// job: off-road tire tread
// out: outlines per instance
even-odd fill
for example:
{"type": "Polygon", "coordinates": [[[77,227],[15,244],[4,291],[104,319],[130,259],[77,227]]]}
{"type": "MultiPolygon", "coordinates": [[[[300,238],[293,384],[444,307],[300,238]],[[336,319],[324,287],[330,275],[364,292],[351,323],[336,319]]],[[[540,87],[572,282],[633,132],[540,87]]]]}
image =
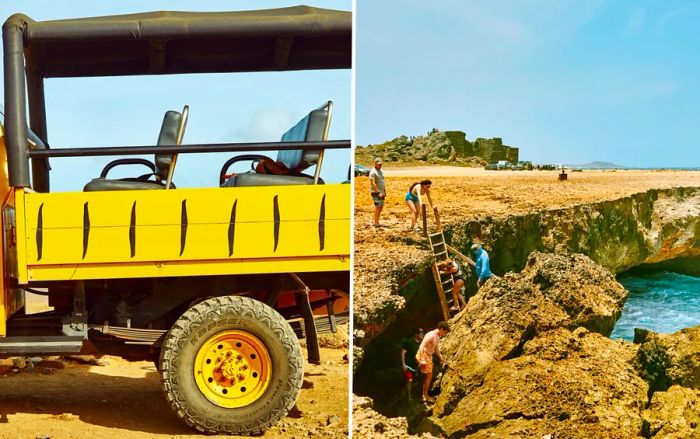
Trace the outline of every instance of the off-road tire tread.
{"type": "Polygon", "coordinates": [[[204,300],[186,311],[172,326],[165,338],[160,355],[160,380],[168,402],[177,415],[189,426],[202,433],[215,434],[260,435],[288,413],[294,405],[303,380],[303,358],[298,340],[290,326],[278,312],[261,302],[250,298],[237,296],[221,296],[204,300]],[[265,323],[278,337],[287,353],[290,375],[279,403],[261,418],[245,425],[219,422],[204,418],[192,410],[183,391],[178,382],[176,371],[177,364],[175,360],[179,352],[190,335],[198,330],[204,325],[226,315],[247,316],[265,323]]]}

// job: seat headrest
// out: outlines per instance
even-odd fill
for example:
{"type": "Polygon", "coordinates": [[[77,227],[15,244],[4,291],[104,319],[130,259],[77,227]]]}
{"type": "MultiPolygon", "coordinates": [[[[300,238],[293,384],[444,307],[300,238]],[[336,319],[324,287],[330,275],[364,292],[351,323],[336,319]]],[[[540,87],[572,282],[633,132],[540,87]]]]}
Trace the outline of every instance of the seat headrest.
{"type": "MultiPolygon", "coordinates": [[[[177,141],[177,136],[182,116],[180,112],[170,110],[165,113],[158,139],[157,145],[176,145],[177,141]]],[[[155,154],[155,160],[157,171],[162,177],[166,177],[172,160],[172,154],[155,154]]]]}
{"type": "MultiPolygon", "coordinates": [[[[319,108],[312,111],[284,134],[281,140],[284,142],[307,141],[323,141],[327,140],[328,125],[330,121],[331,109],[331,102],[319,108]]],[[[277,162],[283,163],[288,169],[296,172],[300,172],[309,167],[317,163],[320,155],[320,150],[305,151],[303,150],[283,150],[278,152],[277,158],[277,162]]]]}

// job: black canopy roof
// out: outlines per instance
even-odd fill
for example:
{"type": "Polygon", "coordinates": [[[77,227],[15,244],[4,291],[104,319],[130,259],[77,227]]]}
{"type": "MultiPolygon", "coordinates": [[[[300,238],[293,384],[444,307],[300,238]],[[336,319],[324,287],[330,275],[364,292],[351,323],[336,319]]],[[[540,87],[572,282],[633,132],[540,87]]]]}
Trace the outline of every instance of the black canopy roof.
{"type": "Polygon", "coordinates": [[[58,77],[105,76],[182,73],[264,71],[351,68],[351,43],[352,21],[350,12],[322,9],[304,6],[277,9],[230,12],[158,12],[37,22],[22,14],[12,15],[3,26],[21,26],[23,30],[24,50],[27,72],[45,78],[58,77]]]}

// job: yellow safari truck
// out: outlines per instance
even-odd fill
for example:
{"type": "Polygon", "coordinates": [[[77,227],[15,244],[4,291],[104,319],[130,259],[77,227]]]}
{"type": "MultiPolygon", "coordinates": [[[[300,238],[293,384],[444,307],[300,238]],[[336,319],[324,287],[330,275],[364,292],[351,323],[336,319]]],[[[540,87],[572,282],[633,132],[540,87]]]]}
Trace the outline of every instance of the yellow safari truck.
{"type": "Polygon", "coordinates": [[[303,378],[303,358],[297,336],[289,321],[295,321],[307,340],[309,362],[320,362],[315,314],[321,309],[333,327],[334,301],[348,297],[351,215],[350,184],[325,184],[320,176],[325,150],[350,147],[350,140],[327,140],[333,103],[328,102],[310,112],[277,141],[240,144],[182,144],[189,108],[165,113],[157,145],[80,148],[49,148],[43,84],[47,78],[351,68],[351,13],[305,7],[272,10],[212,13],[163,12],[39,22],[19,13],[8,18],[3,27],[5,116],[0,131],[0,194],[2,201],[2,268],[0,304],[0,356],[101,353],[155,361],[168,403],[187,424],[206,433],[259,434],[271,426],[294,405],[303,378]],[[79,192],[51,192],[51,157],[84,157],[118,156],[79,192]],[[222,164],[219,183],[209,188],[176,188],[178,154],[229,152],[233,158],[222,164]],[[25,293],[46,295],[52,311],[30,314],[25,311],[25,293]],[[143,166],[146,173],[125,179],[109,178],[111,169],[125,165],[143,166]],[[229,166],[242,160],[252,163],[249,172],[232,173],[229,166]],[[277,150],[277,157],[265,157],[257,153],[277,150]],[[132,156],[154,154],[153,161],[132,156]]]}

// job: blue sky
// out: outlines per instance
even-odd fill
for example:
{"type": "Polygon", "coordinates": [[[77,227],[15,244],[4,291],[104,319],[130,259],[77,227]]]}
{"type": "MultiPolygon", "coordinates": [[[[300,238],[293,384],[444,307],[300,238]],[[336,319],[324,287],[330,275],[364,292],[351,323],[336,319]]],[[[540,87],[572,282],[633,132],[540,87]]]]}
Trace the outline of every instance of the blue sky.
{"type": "Polygon", "coordinates": [[[376,144],[403,134],[420,135],[434,128],[465,131],[469,140],[479,137],[502,137],[505,144],[521,147],[521,159],[542,163],[581,163],[597,160],[638,167],[677,166],[700,166],[697,142],[700,137],[700,59],[697,55],[700,48],[700,2],[690,1],[601,0],[473,1],[451,0],[359,1],[357,6],[356,141],[358,145],[376,144]]]}
{"type": "MultiPolygon", "coordinates": [[[[311,110],[331,99],[335,103],[329,138],[334,139],[349,139],[351,134],[351,71],[347,69],[320,71],[182,75],[65,79],[50,79],[46,81],[48,136],[51,147],[74,147],[155,144],[165,110],[180,110],[186,103],[191,107],[183,144],[255,141],[277,141],[283,133],[311,110]]],[[[300,2],[279,0],[199,1],[138,1],[100,2],[81,0],[62,2],[43,0],[3,0],[0,4],[0,17],[4,20],[13,13],[21,12],[38,21],[54,19],[109,15],[162,10],[199,11],[249,10],[294,6],[300,2]]],[[[178,159],[174,180],[179,187],[217,187],[220,167],[231,154],[183,154],[178,159]]],[[[104,164],[116,157],[103,158],[52,159],[51,191],[81,190],[85,183],[98,176],[104,164]]],[[[328,183],[346,180],[350,157],[349,150],[327,151],[322,176],[328,183]]],[[[353,6],[351,0],[304,0],[305,5],[350,11],[353,6]]],[[[140,175],[146,168],[124,167],[115,177],[140,175]]]]}

